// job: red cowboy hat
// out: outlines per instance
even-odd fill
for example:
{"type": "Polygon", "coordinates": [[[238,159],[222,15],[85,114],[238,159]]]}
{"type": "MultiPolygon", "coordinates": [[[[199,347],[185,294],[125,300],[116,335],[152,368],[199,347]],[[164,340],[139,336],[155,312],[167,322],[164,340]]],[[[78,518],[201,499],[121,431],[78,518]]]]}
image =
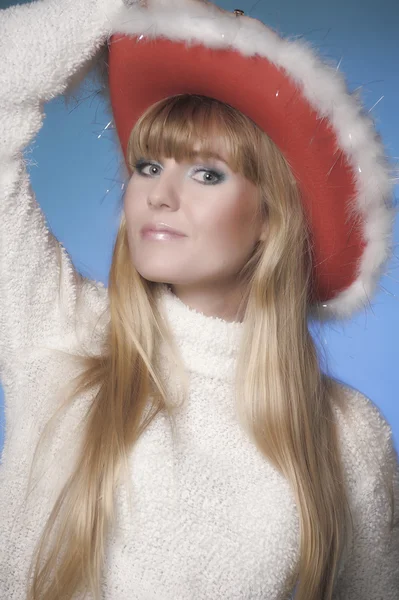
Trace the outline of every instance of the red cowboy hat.
{"type": "Polygon", "coordinates": [[[393,225],[392,186],[387,159],[371,119],[363,110],[358,98],[348,92],[343,76],[337,69],[323,62],[305,42],[284,39],[260,21],[244,16],[241,11],[227,12],[209,3],[170,0],[166,7],[161,1],[156,8],[134,9],[126,7],[109,42],[109,92],[115,124],[125,160],[128,139],[133,126],[145,110],[160,99],[183,93],[193,93],[208,96],[230,104],[252,119],[274,141],[288,161],[298,182],[311,231],[314,254],[312,314],[320,319],[350,317],[355,310],[367,305],[390,254],[393,225]]]}

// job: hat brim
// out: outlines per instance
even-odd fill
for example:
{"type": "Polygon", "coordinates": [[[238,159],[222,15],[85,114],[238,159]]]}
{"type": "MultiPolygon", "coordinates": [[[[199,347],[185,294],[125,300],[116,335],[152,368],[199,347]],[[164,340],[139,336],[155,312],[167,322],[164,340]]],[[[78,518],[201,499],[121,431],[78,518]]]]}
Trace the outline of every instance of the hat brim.
{"type": "MultiPolygon", "coordinates": [[[[371,134],[370,121],[360,114],[358,104],[342,85],[342,76],[335,77],[330,66],[315,62],[313,52],[295,42],[285,42],[296,47],[298,54],[290,58],[307,77],[307,96],[305,82],[298,72],[291,71],[259,52],[259,26],[257,21],[257,36],[256,53],[242,52],[232,43],[207,45],[206,34],[185,32],[188,39],[170,39],[157,26],[157,35],[125,32],[112,35],[109,46],[109,88],[115,124],[125,160],[128,140],[133,126],[146,109],[161,99],[183,93],[193,93],[209,96],[230,104],[252,119],[277,145],[287,160],[298,182],[306,215],[311,229],[314,262],[313,293],[314,303],[327,309],[328,316],[350,316],[353,310],[367,303],[375,285],[379,267],[386,257],[391,216],[386,200],[390,187],[381,144],[371,134]],[[321,106],[315,94],[313,102],[309,102],[309,71],[312,67],[321,86],[323,74],[334,93],[330,104],[331,113],[321,106]],[[356,152],[349,152],[342,142],[342,135],[351,135],[356,152]],[[372,270],[365,262],[374,242],[372,270]],[[335,109],[348,132],[332,118],[335,109]],[[379,229],[377,239],[371,225],[372,218],[379,229]],[[368,172],[362,177],[361,162],[368,172]],[[363,154],[357,144],[363,143],[363,154]],[[365,190],[368,181],[373,184],[365,190]],[[309,64],[302,64],[305,57],[309,64]]],[[[271,30],[264,25],[264,36],[270,35],[266,45],[283,41],[271,30]]],[[[252,19],[247,19],[240,31],[251,26],[252,19]]],[[[221,19],[221,27],[226,31],[226,20],[221,19]]]]}

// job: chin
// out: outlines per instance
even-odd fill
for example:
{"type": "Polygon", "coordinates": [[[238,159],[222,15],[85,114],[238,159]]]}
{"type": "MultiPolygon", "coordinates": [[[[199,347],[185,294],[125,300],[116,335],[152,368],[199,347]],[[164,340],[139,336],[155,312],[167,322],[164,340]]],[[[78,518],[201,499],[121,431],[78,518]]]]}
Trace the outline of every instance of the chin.
{"type": "Polygon", "coordinates": [[[135,267],[137,271],[142,277],[148,281],[155,283],[176,284],[182,283],[177,274],[173,275],[167,269],[157,270],[140,269],[135,267]]]}

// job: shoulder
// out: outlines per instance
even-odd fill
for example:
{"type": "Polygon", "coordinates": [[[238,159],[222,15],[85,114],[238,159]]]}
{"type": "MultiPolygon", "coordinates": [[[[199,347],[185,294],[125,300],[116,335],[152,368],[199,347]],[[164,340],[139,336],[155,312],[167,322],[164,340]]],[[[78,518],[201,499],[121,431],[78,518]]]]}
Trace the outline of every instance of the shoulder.
{"type": "Polygon", "coordinates": [[[378,479],[383,469],[395,454],[393,443],[393,436],[391,427],[381,410],[369,397],[357,390],[343,383],[339,383],[339,387],[343,396],[343,406],[334,408],[337,417],[338,433],[340,439],[342,455],[346,467],[350,469],[354,478],[363,480],[363,484],[378,479]]]}
{"type": "Polygon", "coordinates": [[[399,581],[397,567],[399,556],[399,465],[396,451],[393,444],[392,429],[378,406],[364,394],[346,385],[341,385],[343,407],[337,408],[339,430],[351,518],[350,541],[345,549],[339,571],[340,575],[334,598],[397,598],[396,592],[399,581]]]}

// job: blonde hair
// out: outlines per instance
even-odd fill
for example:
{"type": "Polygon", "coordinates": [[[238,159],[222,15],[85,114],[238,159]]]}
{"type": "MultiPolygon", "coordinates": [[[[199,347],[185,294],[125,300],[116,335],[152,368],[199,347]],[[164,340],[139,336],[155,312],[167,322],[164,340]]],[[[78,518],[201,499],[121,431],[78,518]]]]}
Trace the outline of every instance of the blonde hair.
{"type": "MultiPolygon", "coordinates": [[[[337,381],[322,372],[316,347],[308,328],[309,311],[312,303],[312,245],[297,183],[285,158],[270,138],[247,117],[228,105],[206,97],[186,94],[162,100],[148,109],[132,130],[128,146],[128,161],[131,172],[138,157],[173,157],[177,160],[191,157],[194,143],[200,140],[203,154],[211,151],[212,136],[218,135],[227,142],[230,153],[229,165],[256,184],[261,192],[258,217],[268,221],[268,240],[257,244],[249,260],[238,276],[245,285],[243,336],[237,363],[235,397],[239,424],[263,455],[288,481],[295,496],[300,525],[300,555],[292,586],[297,582],[296,600],[331,600],[340,561],[349,542],[352,525],[334,408],[345,410],[342,391],[337,381]]],[[[106,540],[114,522],[114,497],[116,486],[127,472],[127,457],[142,433],[159,412],[165,410],[171,419],[178,408],[178,382],[187,380],[170,332],[158,312],[155,294],[160,285],[143,279],[134,268],[129,253],[125,219],[122,215],[113,255],[109,281],[110,320],[104,352],[97,356],[81,356],[82,368],[73,393],[66,401],[81,393],[99,388],[86,419],[82,448],[75,469],[54,506],[31,566],[32,580],[28,600],[71,599],[78,590],[87,590],[100,599],[100,582],[104,561],[106,540]],[[162,340],[168,344],[176,363],[176,394],[167,393],[154,350],[162,340]],[[54,532],[55,540],[47,555],[45,549],[54,532]]],[[[183,386],[183,401],[188,388],[183,386]]]]}

